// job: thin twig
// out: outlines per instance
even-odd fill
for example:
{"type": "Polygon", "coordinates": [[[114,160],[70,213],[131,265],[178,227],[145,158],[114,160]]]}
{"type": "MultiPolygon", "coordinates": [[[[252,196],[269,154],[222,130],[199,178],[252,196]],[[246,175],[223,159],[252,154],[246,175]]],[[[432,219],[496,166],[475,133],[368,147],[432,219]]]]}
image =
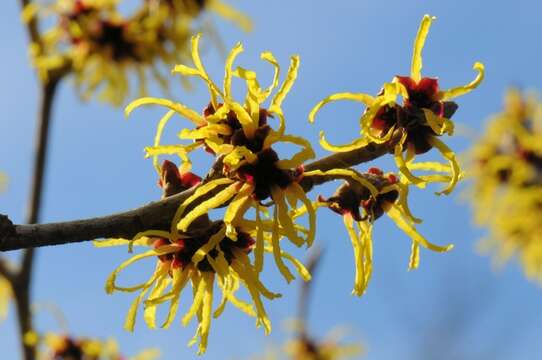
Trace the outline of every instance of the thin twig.
{"type": "MultiPolygon", "coordinates": [[[[40,213],[48,145],[50,123],[52,108],[58,84],[62,78],[67,72],[67,68],[63,67],[49,72],[47,80],[41,80],[40,104],[35,144],[36,145],[31,189],[31,193],[27,215],[27,224],[34,224],[38,222],[40,213]]],[[[21,262],[18,271],[10,271],[6,277],[10,282],[12,287],[16,305],[22,351],[24,360],[36,360],[36,347],[24,341],[25,335],[33,330],[31,304],[30,298],[32,281],[32,273],[35,255],[35,248],[26,248],[23,253],[21,262]]],[[[26,23],[26,28],[29,34],[30,42],[42,46],[37,16],[32,16],[26,23]]],[[[21,8],[24,12],[26,7],[30,5],[30,0],[20,0],[21,8]]],[[[4,227],[0,224],[0,230],[4,227]]]]}
{"type": "MultiPolygon", "coordinates": [[[[34,224],[38,222],[40,213],[48,145],[50,123],[53,103],[60,78],[52,78],[42,85],[40,106],[38,120],[35,156],[32,181],[31,194],[27,216],[27,224],[34,224]]],[[[34,360],[36,357],[36,350],[34,346],[25,343],[24,338],[25,334],[33,330],[32,323],[30,293],[31,293],[32,275],[35,253],[35,248],[27,248],[23,253],[19,272],[15,274],[14,282],[12,283],[17,307],[17,311],[22,347],[25,360],[34,360]]]]}
{"type": "Polygon", "coordinates": [[[316,273],[315,269],[319,263],[323,253],[322,249],[318,247],[313,250],[309,256],[306,266],[307,269],[312,276],[311,281],[302,282],[301,286],[298,305],[299,336],[301,338],[305,338],[309,335],[307,333],[308,323],[308,314],[310,298],[310,294],[311,286],[314,282],[314,280],[316,273]]]}

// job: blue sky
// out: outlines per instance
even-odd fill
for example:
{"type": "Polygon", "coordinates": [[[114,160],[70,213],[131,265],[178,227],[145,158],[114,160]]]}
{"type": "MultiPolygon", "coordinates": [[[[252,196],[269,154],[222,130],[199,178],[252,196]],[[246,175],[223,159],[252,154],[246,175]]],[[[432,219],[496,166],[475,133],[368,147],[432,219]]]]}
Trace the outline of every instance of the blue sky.
{"type": "MultiPolygon", "coordinates": [[[[292,54],[301,55],[300,77],[284,104],[288,131],[315,140],[321,128],[336,142],[351,139],[361,109],[351,104],[338,104],[323,111],[315,126],[308,125],[307,114],[317,101],[331,93],[342,91],[377,93],[382,83],[409,71],[412,42],[423,13],[437,16],[424,49],[424,74],[439,77],[441,86],[446,88],[470,81],[474,75],[471,66],[476,60],[486,64],[486,79],[480,89],[458,100],[460,108],[454,118],[457,124],[479,131],[489,115],[500,110],[502,95],[509,84],[530,89],[542,89],[540,66],[542,47],[539,37],[541,5],[536,1],[428,1],[354,0],[331,2],[303,0],[247,1],[228,2],[252,16],[256,28],[247,35],[222,19],[215,22],[227,49],[240,40],[246,48],[238,63],[267,75],[270,69],[258,60],[261,51],[271,50],[285,69],[292,54]]],[[[374,240],[374,275],[367,294],[360,299],[350,295],[354,275],[352,250],[340,218],[323,209],[319,215],[318,241],[327,249],[314,287],[310,323],[314,335],[322,336],[336,325],[346,325],[353,331],[350,340],[362,340],[367,347],[369,359],[538,359],[542,353],[542,314],[539,310],[542,296],[539,286],[525,279],[515,262],[495,272],[488,257],[479,256],[474,249],[484,230],[473,227],[470,209],[457,193],[449,197],[435,197],[432,191],[412,191],[411,209],[425,221],[419,230],[435,243],[455,243],[455,249],[446,255],[423,251],[419,271],[407,272],[410,240],[387,220],[377,222],[374,240]]],[[[157,109],[139,111],[127,121],[120,110],[98,102],[80,103],[69,80],[62,84],[55,108],[42,221],[58,221],[103,215],[140,206],[161,196],[150,161],[143,158],[143,147],[150,144],[161,112],[157,109]]],[[[160,347],[165,360],[195,358],[195,350],[185,347],[194,332],[194,324],[185,329],[177,322],[168,330],[146,330],[141,318],[134,334],[123,332],[122,324],[133,295],[122,294],[106,295],[103,286],[108,273],[129,256],[124,249],[94,249],[90,243],[42,249],[38,253],[33,295],[36,302],[55,303],[65,312],[72,333],[84,336],[115,337],[129,356],[146,347],[160,347]]],[[[29,188],[38,85],[27,58],[26,35],[19,21],[16,0],[6,1],[0,16],[1,65],[0,70],[0,106],[3,115],[0,126],[0,169],[10,176],[9,190],[0,196],[0,210],[17,222],[22,221],[29,188]]],[[[272,267],[265,272],[265,281],[272,289],[282,292],[284,298],[265,304],[275,328],[269,338],[254,328],[254,321],[230,307],[219,320],[213,322],[207,359],[245,359],[262,352],[269,343],[279,344],[287,337],[281,322],[295,315],[298,283],[287,286],[272,267]]],[[[14,311],[0,327],[0,347],[4,359],[18,358],[14,311]]],[[[188,93],[179,87],[173,90],[176,98],[198,110],[208,102],[206,90],[200,86],[188,93]]],[[[210,73],[220,82],[225,54],[212,49],[203,56],[210,73]]],[[[56,325],[46,313],[37,314],[38,330],[55,330],[56,325]]],[[[457,151],[465,150],[473,139],[459,136],[447,142],[457,151]]],[[[333,188],[325,185],[312,193],[329,195],[333,188]]]]}

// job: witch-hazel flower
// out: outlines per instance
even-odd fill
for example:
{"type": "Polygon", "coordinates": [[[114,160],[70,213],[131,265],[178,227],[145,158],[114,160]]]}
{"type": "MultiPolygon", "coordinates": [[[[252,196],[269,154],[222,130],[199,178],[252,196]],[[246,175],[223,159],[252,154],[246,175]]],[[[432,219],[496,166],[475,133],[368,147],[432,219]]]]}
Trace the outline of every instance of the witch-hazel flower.
{"type": "Polygon", "coordinates": [[[446,90],[440,90],[437,78],[422,77],[422,50],[430,27],[434,17],[424,15],[414,43],[410,76],[395,76],[391,83],[385,83],[379,95],[373,96],[363,93],[336,93],[322,100],[313,108],[309,115],[310,122],[314,121],[316,115],[325,104],[340,100],[349,100],[362,103],[367,107],[360,119],[361,137],[348,144],[342,145],[333,145],[328,142],[322,131],[320,135],[320,143],[324,149],[335,152],[344,152],[362,148],[371,142],[384,143],[393,140],[397,142],[393,151],[396,164],[401,174],[411,183],[421,187],[435,179],[424,179],[413,174],[413,170],[433,171],[437,169],[446,169],[449,174],[448,186],[440,192],[448,195],[453,190],[461,175],[460,167],[452,150],[438,138],[445,134],[452,135],[454,131],[454,124],[450,119],[457,109],[457,104],[449,100],[470,92],[478,86],[484,77],[484,65],[476,61],[473,67],[478,73],[477,77],[469,84],[446,90]],[[449,163],[449,165],[434,162],[417,165],[413,162],[416,156],[427,152],[435,147],[449,163]],[[403,97],[402,105],[398,103],[397,96],[403,97]]]}

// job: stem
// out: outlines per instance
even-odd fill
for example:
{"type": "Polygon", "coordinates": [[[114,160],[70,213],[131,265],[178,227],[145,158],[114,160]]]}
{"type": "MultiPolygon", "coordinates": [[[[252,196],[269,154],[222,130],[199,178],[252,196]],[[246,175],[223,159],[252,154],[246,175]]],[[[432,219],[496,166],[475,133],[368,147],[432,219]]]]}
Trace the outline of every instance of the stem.
{"type": "MultiPolygon", "coordinates": [[[[41,95],[36,141],[35,159],[34,161],[31,194],[27,216],[27,223],[34,224],[39,221],[42,199],[45,168],[47,156],[50,122],[51,118],[52,106],[60,78],[53,78],[43,84],[41,90],[41,95]]],[[[35,248],[27,248],[23,254],[20,269],[16,276],[13,284],[13,288],[15,297],[22,349],[25,360],[34,360],[36,357],[36,350],[34,346],[25,344],[24,339],[25,334],[33,330],[32,323],[30,294],[32,282],[32,273],[35,255],[35,248]]]]}
{"type": "Polygon", "coordinates": [[[306,267],[309,273],[313,275],[311,281],[302,282],[300,292],[298,306],[299,335],[300,338],[305,339],[308,337],[307,331],[308,327],[308,316],[309,304],[311,285],[313,284],[316,273],[315,270],[322,256],[323,252],[321,248],[316,248],[310,255],[306,267]]]}
{"type": "MultiPolygon", "coordinates": [[[[126,238],[131,238],[137,233],[151,229],[169,229],[170,222],[181,203],[194,193],[195,187],[159,201],[151,203],[140,208],[106,216],[72,221],[46,224],[14,225],[7,216],[0,215],[0,251],[4,251],[81,242],[101,238],[119,237],[126,238]]],[[[305,165],[306,170],[327,170],[335,168],[344,168],[370,161],[381,156],[392,149],[396,140],[394,136],[389,142],[381,144],[372,143],[365,147],[349,152],[334,154],[305,165]]],[[[338,178],[333,176],[312,176],[303,178],[300,184],[307,193],[312,187],[338,178]]],[[[223,189],[222,186],[190,205],[195,206],[223,189]]],[[[213,168],[204,182],[214,178],[217,170],[213,168]]]]}

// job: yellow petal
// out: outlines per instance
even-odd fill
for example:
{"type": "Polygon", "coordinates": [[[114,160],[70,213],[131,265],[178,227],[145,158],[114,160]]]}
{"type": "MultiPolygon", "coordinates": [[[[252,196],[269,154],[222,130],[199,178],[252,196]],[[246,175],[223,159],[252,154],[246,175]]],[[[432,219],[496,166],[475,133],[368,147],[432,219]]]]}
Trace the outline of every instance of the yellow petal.
{"type": "Polygon", "coordinates": [[[314,158],[315,154],[313,150],[310,142],[304,138],[291,135],[283,135],[280,140],[284,142],[289,142],[301,146],[302,150],[294,155],[291,159],[285,160],[280,160],[276,162],[277,167],[281,169],[292,169],[296,167],[301,165],[308,160],[314,158]]]}
{"type": "Polygon", "coordinates": [[[409,270],[413,270],[418,268],[419,264],[419,245],[416,241],[412,241],[411,254],[409,262],[409,270]]]}
{"type": "Polygon", "coordinates": [[[422,52],[432,21],[436,19],[436,17],[424,15],[416,36],[413,48],[413,53],[411,67],[411,77],[416,83],[420,81],[421,77],[422,63],[422,52]]]}
{"type": "Polygon", "coordinates": [[[199,204],[186,214],[181,216],[181,220],[177,223],[177,229],[181,231],[186,231],[191,223],[199,217],[207,213],[211,210],[216,208],[222,205],[235,196],[238,191],[239,186],[236,182],[225,189],[221,191],[211,198],[199,204]]]}
{"type": "Polygon", "coordinates": [[[309,123],[314,123],[316,115],[324,105],[334,101],[345,100],[350,100],[362,103],[367,106],[371,106],[374,101],[374,97],[364,93],[352,93],[347,92],[343,93],[337,93],[329,96],[325,98],[315,105],[309,114],[309,123]]]}
{"type": "Polygon", "coordinates": [[[441,193],[446,195],[452,192],[456,185],[459,180],[461,171],[458,163],[454,153],[450,148],[441,141],[435,137],[430,138],[430,144],[439,150],[443,157],[449,160],[451,168],[451,173],[452,177],[448,186],[443,190],[437,194],[441,193]]]}
{"type": "Polygon", "coordinates": [[[201,185],[196,188],[195,192],[182,203],[177,210],[172,222],[172,227],[171,232],[175,238],[177,236],[177,225],[180,221],[184,214],[185,209],[193,202],[197,199],[220,186],[232,184],[234,181],[230,179],[224,178],[213,180],[201,185]]]}
{"type": "Polygon", "coordinates": [[[476,78],[468,84],[466,85],[450,89],[439,93],[439,96],[441,100],[445,101],[456,97],[461,96],[471,91],[477,87],[481,82],[484,78],[485,67],[482,63],[476,62],[473,66],[474,70],[478,71],[476,78]]]}
{"type": "MultiPolygon", "coordinates": [[[[195,292],[192,304],[189,310],[182,319],[183,326],[187,326],[191,320],[200,310],[206,290],[206,284],[202,277],[201,279],[197,279],[197,282],[194,283],[195,292]]],[[[193,283],[194,281],[196,279],[193,279],[193,283]]]]}
{"type": "Polygon", "coordinates": [[[192,257],[192,262],[196,265],[212,250],[219,244],[221,240],[223,240],[226,234],[226,228],[222,227],[219,231],[211,236],[207,242],[207,243],[200,247],[192,257]]]}
{"type": "Polygon", "coordinates": [[[205,285],[205,290],[202,305],[202,320],[200,324],[201,328],[200,337],[200,342],[199,346],[198,355],[202,355],[206,350],[208,342],[208,337],[211,323],[212,313],[213,294],[214,280],[214,273],[203,273],[203,281],[205,285]]]}
{"type": "Polygon", "coordinates": [[[274,108],[280,109],[283,101],[293,85],[297,77],[300,59],[299,56],[296,55],[291,57],[290,65],[285,79],[281,87],[277,92],[274,97],[271,103],[270,111],[275,111],[274,108]]]}
{"type": "Polygon", "coordinates": [[[315,237],[316,227],[316,213],[311,201],[309,200],[304,191],[298,183],[292,183],[289,187],[287,191],[293,192],[298,199],[303,203],[308,214],[309,220],[309,232],[307,236],[306,242],[308,247],[312,246],[315,237]]]}
{"type": "Polygon", "coordinates": [[[173,294],[170,305],[167,317],[161,327],[166,329],[170,326],[174,319],[178,310],[181,293],[189,279],[190,269],[186,269],[182,270],[179,268],[172,271],[173,279],[173,284],[171,293],[173,294]]]}
{"type": "Polygon", "coordinates": [[[295,278],[290,271],[282,261],[280,245],[279,244],[279,238],[278,227],[279,221],[278,216],[279,218],[279,213],[278,204],[276,204],[274,208],[274,219],[275,219],[273,231],[271,237],[272,249],[274,259],[277,266],[279,270],[289,284],[295,278]]]}
{"type": "Polygon", "coordinates": [[[327,140],[323,131],[320,131],[319,138],[320,138],[319,142],[323,149],[333,152],[348,152],[354,150],[359,149],[366,146],[370,143],[369,139],[365,137],[358,138],[347,144],[341,145],[336,145],[330,144],[327,140]]]}
{"type": "Polygon", "coordinates": [[[395,205],[391,205],[393,206],[387,211],[388,216],[392,219],[399,228],[403,231],[414,241],[420,245],[430,250],[437,252],[446,252],[452,249],[454,245],[450,244],[445,246],[441,246],[435,245],[426,240],[422,235],[420,235],[414,227],[404,220],[400,211],[395,205]]]}
{"type": "Polygon", "coordinates": [[[129,116],[132,111],[139,106],[146,105],[150,104],[163,106],[168,108],[178,113],[184,117],[188,120],[192,122],[197,126],[202,126],[206,125],[205,119],[199,114],[195,111],[191,109],[180,103],[177,103],[167,99],[163,99],[151,97],[142,97],[132,102],[126,106],[125,111],[125,115],[129,116]]]}
{"type": "Polygon", "coordinates": [[[395,162],[401,174],[405,176],[406,179],[411,183],[423,189],[426,185],[425,181],[419,177],[415,176],[410,170],[403,156],[403,145],[406,138],[406,132],[405,132],[400,142],[395,146],[394,151],[394,156],[395,162]]]}
{"type": "Polygon", "coordinates": [[[231,91],[232,71],[232,67],[236,57],[243,51],[243,46],[239,41],[232,49],[229,54],[226,60],[225,66],[224,87],[224,94],[227,99],[231,99],[232,97],[231,91]]]}

